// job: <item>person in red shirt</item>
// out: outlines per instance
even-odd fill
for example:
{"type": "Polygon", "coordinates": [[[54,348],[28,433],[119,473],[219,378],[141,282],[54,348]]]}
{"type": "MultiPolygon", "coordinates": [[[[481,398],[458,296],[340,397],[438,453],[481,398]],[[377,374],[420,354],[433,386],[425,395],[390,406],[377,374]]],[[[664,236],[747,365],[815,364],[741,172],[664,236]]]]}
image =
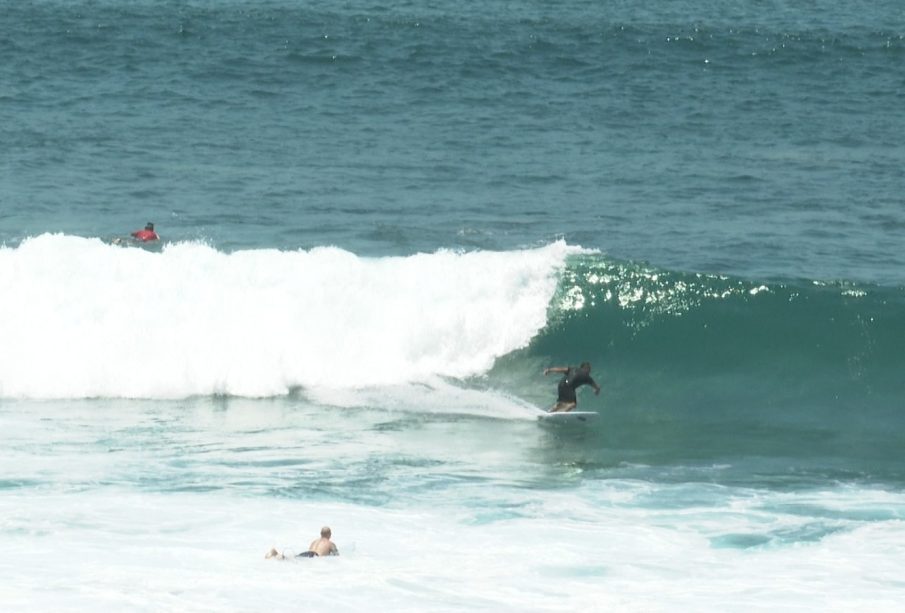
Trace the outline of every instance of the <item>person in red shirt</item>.
{"type": "Polygon", "coordinates": [[[154,223],[148,222],[143,230],[137,230],[130,235],[137,240],[143,242],[154,241],[159,240],[159,237],[154,230],[154,223]]]}

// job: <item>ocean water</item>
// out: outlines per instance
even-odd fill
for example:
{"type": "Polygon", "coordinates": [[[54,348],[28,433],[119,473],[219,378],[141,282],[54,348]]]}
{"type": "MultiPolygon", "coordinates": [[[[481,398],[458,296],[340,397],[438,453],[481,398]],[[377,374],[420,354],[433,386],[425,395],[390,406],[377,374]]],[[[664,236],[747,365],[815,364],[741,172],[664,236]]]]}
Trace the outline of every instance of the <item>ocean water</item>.
{"type": "Polygon", "coordinates": [[[482,3],[86,0],[0,1],[0,548],[0,610],[247,611],[294,609],[425,611],[902,610],[905,548],[905,173],[905,8],[899,2],[551,2],[488,0],[482,3]],[[536,418],[555,398],[556,379],[542,369],[589,360],[602,392],[579,391],[579,408],[600,414],[588,423],[551,425],[536,418]],[[269,548],[301,553],[325,523],[333,528],[338,559],[265,561],[269,548]],[[154,221],[161,243],[136,246],[127,235],[154,221]]]}

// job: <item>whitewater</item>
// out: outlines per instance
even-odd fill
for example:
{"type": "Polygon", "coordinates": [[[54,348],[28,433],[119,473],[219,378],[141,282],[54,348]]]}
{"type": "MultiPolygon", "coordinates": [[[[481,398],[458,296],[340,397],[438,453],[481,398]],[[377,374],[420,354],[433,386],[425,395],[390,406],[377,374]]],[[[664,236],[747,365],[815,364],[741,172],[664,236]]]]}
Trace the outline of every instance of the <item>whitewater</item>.
{"type": "Polygon", "coordinates": [[[362,258],[338,248],[325,247],[306,251],[253,250],[224,253],[201,243],[169,244],[159,252],[106,244],[99,240],[47,234],[0,251],[0,278],[6,299],[0,309],[0,336],[9,348],[0,363],[0,396],[32,398],[87,398],[96,397],[175,398],[217,394],[258,397],[286,394],[295,387],[357,387],[411,383],[430,377],[465,377],[483,373],[501,356],[526,345],[545,323],[547,307],[556,286],[555,274],[571,249],[562,243],[539,249],[509,253],[457,253],[445,251],[402,258],[362,258]]]}

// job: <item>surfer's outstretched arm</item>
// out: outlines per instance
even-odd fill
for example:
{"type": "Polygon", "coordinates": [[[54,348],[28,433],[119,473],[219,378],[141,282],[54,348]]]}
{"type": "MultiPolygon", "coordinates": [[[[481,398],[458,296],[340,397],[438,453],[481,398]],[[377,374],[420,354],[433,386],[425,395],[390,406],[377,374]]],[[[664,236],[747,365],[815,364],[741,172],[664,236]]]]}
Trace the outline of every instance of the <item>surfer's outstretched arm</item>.
{"type": "Polygon", "coordinates": [[[549,373],[565,373],[569,371],[568,367],[548,367],[550,368],[545,368],[543,372],[545,376],[549,373]]]}

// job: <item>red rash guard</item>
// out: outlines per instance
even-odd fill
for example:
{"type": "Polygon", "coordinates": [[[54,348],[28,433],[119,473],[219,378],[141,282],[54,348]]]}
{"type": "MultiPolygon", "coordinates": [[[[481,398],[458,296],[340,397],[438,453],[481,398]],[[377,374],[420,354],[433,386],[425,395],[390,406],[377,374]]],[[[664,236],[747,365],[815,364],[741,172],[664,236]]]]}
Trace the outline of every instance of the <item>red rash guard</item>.
{"type": "Polygon", "coordinates": [[[143,241],[150,241],[159,240],[159,236],[154,231],[150,230],[143,229],[132,233],[132,236],[138,240],[143,241]]]}

